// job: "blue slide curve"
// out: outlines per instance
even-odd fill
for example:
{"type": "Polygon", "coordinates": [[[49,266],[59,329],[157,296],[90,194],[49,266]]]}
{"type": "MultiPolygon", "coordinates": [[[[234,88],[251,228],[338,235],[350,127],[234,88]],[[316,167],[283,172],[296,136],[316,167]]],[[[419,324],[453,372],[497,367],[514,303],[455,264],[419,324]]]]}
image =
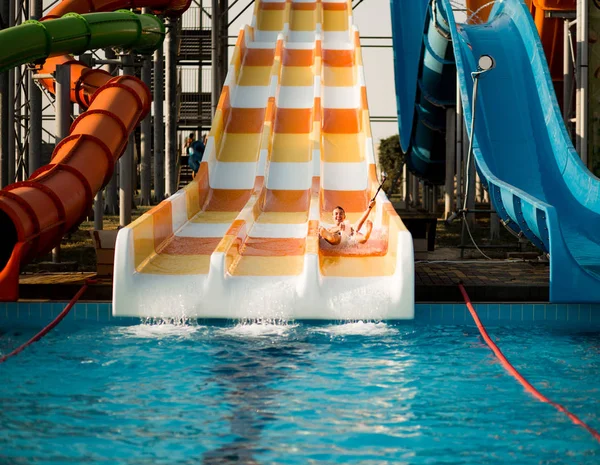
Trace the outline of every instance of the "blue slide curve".
{"type": "Polygon", "coordinates": [[[522,233],[534,244],[550,255],[550,300],[554,302],[600,302],[600,181],[583,165],[567,134],[557,102],[543,48],[529,11],[520,0],[505,0],[495,4],[488,22],[482,25],[456,24],[453,17],[450,0],[439,0],[438,5],[444,10],[451,33],[465,119],[468,132],[471,125],[473,81],[470,74],[476,70],[479,57],[485,54],[494,57],[496,66],[480,78],[479,84],[473,146],[477,169],[490,194],[490,198],[502,220],[515,232],[522,233]]]}
{"type": "Polygon", "coordinates": [[[421,0],[399,1],[391,1],[395,73],[395,82],[397,102],[400,144],[406,155],[407,166],[410,171],[430,184],[443,184],[445,177],[445,132],[446,108],[456,106],[456,72],[448,24],[444,10],[437,8],[437,3],[421,0]]]}

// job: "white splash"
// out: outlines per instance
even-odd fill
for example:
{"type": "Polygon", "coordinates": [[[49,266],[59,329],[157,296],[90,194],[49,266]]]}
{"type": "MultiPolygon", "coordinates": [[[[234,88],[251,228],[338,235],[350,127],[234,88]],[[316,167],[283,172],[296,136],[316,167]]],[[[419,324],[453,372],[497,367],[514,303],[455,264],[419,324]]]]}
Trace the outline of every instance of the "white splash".
{"type": "Polygon", "coordinates": [[[192,320],[185,318],[142,318],[142,324],[133,326],[126,326],[119,329],[122,335],[138,338],[151,338],[176,337],[189,337],[199,331],[207,328],[204,326],[198,325],[192,320]]]}
{"type": "Polygon", "coordinates": [[[396,328],[390,327],[385,323],[381,322],[367,322],[360,320],[358,321],[345,323],[314,329],[315,332],[325,333],[334,336],[366,336],[368,337],[395,334],[398,332],[396,328]]]}
{"type": "Polygon", "coordinates": [[[242,321],[233,327],[228,328],[224,328],[219,332],[223,335],[244,338],[284,337],[292,330],[298,326],[298,324],[289,324],[287,321],[271,319],[260,319],[256,320],[246,320],[242,321]]]}

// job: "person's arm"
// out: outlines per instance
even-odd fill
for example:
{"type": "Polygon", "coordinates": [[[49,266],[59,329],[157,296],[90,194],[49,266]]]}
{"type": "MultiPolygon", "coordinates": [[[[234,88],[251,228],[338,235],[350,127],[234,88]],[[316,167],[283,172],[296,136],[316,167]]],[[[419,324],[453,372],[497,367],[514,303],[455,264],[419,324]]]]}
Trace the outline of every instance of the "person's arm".
{"type": "Polygon", "coordinates": [[[359,232],[364,223],[367,219],[372,209],[375,205],[375,200],[371,200],[368,207],[361,217],[355,225],[354,227],[354,231],[359,232]]]}

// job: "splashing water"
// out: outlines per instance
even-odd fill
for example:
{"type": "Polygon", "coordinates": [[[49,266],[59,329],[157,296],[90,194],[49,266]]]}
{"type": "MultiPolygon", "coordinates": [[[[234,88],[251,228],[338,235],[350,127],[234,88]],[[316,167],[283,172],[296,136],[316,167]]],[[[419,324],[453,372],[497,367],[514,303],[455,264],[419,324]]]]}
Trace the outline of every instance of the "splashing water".
{"type": "Polygon", "coordinates": [[[329,334],[332,336],[380,336],[396,334],[398,333],[397,328],[389,327],[386,323],[380,322],[374,322],[359,320],[354,322],[347,322],[340,324],[328,326],[320,328],[315,328],[313,332],[329,334]]]}
{"type": "Polygon", "coordinates": [[[298,327],[298,324],[290,323],[286,320],[267,318],[261,318],[257,319],[245,319],[239,322],[236,326],[229,328],[225,328],[220,331],[223,335],[246,338],[279,337],[283,337],[289,334],[294,328],[298,327]]]}
{"type": "Polygon", "coordinates": [[[189,337],[198,331],[206,327],[199,325],[195,319],[190,319],[184,314],[177,317],[142,317],[140,320],[140,325],[130,326],[121,328],[122,334],[139,338],[158,338],[176,336],[185,337],[189,337]]]}

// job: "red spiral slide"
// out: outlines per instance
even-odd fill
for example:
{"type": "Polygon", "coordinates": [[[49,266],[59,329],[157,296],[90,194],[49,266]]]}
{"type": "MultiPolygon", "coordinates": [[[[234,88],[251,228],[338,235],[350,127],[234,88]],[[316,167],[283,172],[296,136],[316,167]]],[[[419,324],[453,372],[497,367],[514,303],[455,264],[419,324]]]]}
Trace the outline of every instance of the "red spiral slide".
{"type": "MultiPolygon", "coordinates": [[[[13,301],[18,299],[19,274],[21,266],[56,247],[65,233],[80,223],[91,206],[95,195],[110,180],[116,163],[124,151],[130,134],[151,109],[151,95],[147,87],[137,78],[130,76],[113,77],[104,71],[90,69],[69,55],[48,58],[39,71],[43,74],[53,73],[58,64],[69,64],[71,68],[71,100],[88,109],[72,124],[69,136],[56,146],[51,163],[37,170],[28,180],[10,185],[0,191],[0,230],[2,234],[0,245],[0,301],[13,301]]],[[[171,16],[181,15],[189,6],[190,0],[66,0],[56,6],[44,19],[60,17],[69,12],[84,13],[113,11],[118,9],[148,7],[155,12],[171,16]]],[[[54,92],[54,80],[48,79],[42,82],[49,91],[54,92]]]]}

